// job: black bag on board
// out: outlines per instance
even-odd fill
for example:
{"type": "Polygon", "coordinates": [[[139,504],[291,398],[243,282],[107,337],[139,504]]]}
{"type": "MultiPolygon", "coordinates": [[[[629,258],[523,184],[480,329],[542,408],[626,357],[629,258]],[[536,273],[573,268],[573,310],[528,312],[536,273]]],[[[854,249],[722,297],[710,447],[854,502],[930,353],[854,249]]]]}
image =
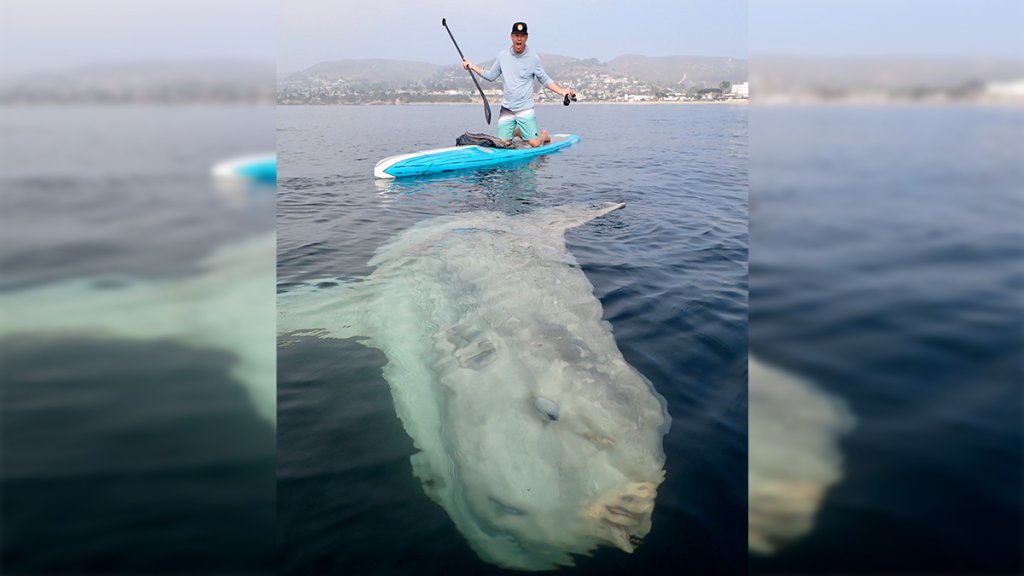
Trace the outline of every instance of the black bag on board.
{"type": "Polygon", "coordinates": [[[501,139],[491,135],[479,133],[469,133],[467,132],[456,139],[456,146],[478,145],[479,146],[497,148],[513,148],[511,140],[501,139]]]}

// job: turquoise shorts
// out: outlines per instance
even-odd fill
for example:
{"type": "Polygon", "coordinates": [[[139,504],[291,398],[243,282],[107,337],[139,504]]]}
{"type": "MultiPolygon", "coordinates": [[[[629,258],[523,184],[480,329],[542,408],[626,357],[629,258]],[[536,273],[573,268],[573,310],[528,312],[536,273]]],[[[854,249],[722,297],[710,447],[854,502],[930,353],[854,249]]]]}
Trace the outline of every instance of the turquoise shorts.
{"type": "Polygon", "coordinates": [[[498,120],[496,137],[503,139],[512,139],[515,128],[519,127],[521,137],[525,140],[535,139],[539,136],[535,112],[533,108],[516,112],[509,111],[502,106],[498,120]]]}

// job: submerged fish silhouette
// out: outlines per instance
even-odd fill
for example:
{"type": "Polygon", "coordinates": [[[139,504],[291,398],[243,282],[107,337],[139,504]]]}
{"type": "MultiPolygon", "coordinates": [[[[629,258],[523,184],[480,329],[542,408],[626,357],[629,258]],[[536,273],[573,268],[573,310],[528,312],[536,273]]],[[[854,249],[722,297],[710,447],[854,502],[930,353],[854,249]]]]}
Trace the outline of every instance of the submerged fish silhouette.
{"type": "Polygon", "coordinates": [[[349,284],[314,282],[279,294],[278,330],[284,344],[297,337],[357,338],[387,354],[383,375],[390,386],[397,413],[418,451],[412,458],[414,471],[428,495],[444,508],[477,554],[490,563],[522,570],[545,570],[574,563],[572,554],[587,554],[600,545],[612,545],[630,553],[650,530],[656,490],[664,478],[662,438],[671,423],[663,401],[650,383],[622,357],[591,285],[566,247],[564,232],[622,207],[622,203],[597,206],[561,206],[513,216],[492,212],[470,213],[432,219],[414,226],[380,248],[370,262],[376,271],[362,281],[349,284]]]}
{"type": "Polygon", "coordinates": [[[14,291],[0,292],[0,337],[56,337],[79,336],[140,341],[170,340],[184,345],[228,351],[234,358],[230,373],[248,392],[258,414],[272,424],[276,424],[276,359],[274,335],[275,319],[273,293],[276,234],[271,232],[222,246],[198,263],[196,273],[188,276],[164,279],[101,276],[71,279],[14,291]]]}
{"type": "Polygon", "coordinates": [[[788,372],[763,363],[751,354],[749,363],[748,549],[756,554],[771,555],[813,531],[816,516],[828,490],[843,477],[843,457],[838,440],[855,426],[856,420],[842,399],[827,393],[811,382],[788,372]]]}

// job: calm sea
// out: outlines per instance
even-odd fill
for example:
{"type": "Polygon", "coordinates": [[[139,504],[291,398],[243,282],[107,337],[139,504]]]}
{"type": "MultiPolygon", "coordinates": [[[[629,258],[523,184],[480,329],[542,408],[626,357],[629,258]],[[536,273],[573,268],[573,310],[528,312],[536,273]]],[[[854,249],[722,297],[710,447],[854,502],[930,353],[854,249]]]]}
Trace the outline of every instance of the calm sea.
{"type": "MultiPolygon", "coordinates": [[[[159,313],[183,298],[201,310],[202,303],[233,292],[235,282],[210,282],[200,291],[176,291],[188,279],[211,271],[199,263],[217,250],[274,231],[274,190],[217,187],[208,174],[213,163],[226,157],[274,149],[273,107],[0,107],[0,185],[3,189],[0,268],[0,413],[2,526],[2,567],[5,574],[274,572],[275,429],[255,412],[250,396],[230,373],[237,360],[231,347],[197,346],[176,338],[131,336],[155,318],[162,332],[173,322],[159,313]],[[16,328],[10,320],[29,314],[49,323],[47,329],[16,328]]],[[[266,296],[238,298],[252,316],[274,318],[272,254],[267,259],[266,296]]],[[[211,322],[223,307],[214,305],[207,315],[176,314],[175,322],[211,322]]],[[[245,340],[241,331],[226,336],[227,343],[245,340]]]]}
{"type": "MultiPolygon", "coordinates": [[[[575,573],[742,573],[746,572],[747,108],[743,106],[624,106],[602,105],[538,108],[539,123],[552,131],[580,134],[580,144],[528,164],[405,181],[375,182],[372,172],[377,159],[400,153],[452,145],[461,132],[490,132],[479,106],[281,107],[278,112],[278,283],[282,290],[294,282],[331,277],[353,281],[372,272],[367,263],[376,248],[415,223],[436,216],[474,210],[525,213],[540,207],[582,202],[625,201],[626,209],[568,232],[568,244],[594,288],[625,359],[647,376],[666,401],[674,423],[664,439],[667,477],[659,489],[651,533],[633,556],[607,547],[579,560],[575,573]]],[[[381,377],[384,356],[351,340],[310,340],[278,349],[278,521],[281,574],[481,574],[503,571],[478,559],[442,509],[427,497],[410,466],[413,445],[396,416],[386,381],[381,377]]]]}
{"type": "Polygon", "coordinates": [[[750,235],[750,349],[763,361],[805,378],[848,407],[857,425],[838,442],[844,475],[827,493],[811,533],[772,556],[751,556],[753,572],[1020,573],[1022,566],[1022,435],[1024,322],[1022,318],[1024,279],[1024,151],[1021,139],[1024,117],[1021,108],[941,106],[842,107],[751,108],[750,235]]]}
{"type": "MultiPolygon", "coordinates": [[[[408,462],[413,446],[394,413],[379,351],[348,341],[307,340],[279,350],[279,416],[277,431],[256,411],[249,391],[232,372],[241,349],[127,335],[161,300],[97,310],[88,303],[140,280],[171,291],[204,272],[205,257],[274,230],[274,191],[217,186],[207,174],[215,160],[274,148],[274,110],[253,108],[65,107],[0,109],[3,202],[0,302],[98,278],[97,291],[83,292],[72,329],[10,334],[0,322],[1,569],[5,573],[468,573],[501,573],[477,559],[444,512],[425,495],[408,462]]],[[[763,362],[803,377],[847,406],[857,424],[838,439],[843,475],[826,493],[811,531],[770,556],[752,555],[748,568],[759,573],[1019,573],[1022,569],[1024,349],[1024,249],[1020,110],[991,107],[750,108],[750,347],[763,362]]],[[[278,198],[279,286],[312,278],[360,279],[375,248],[421,219],[473,209],[516,213],[569,202],[625,200],[627,209],[568,233],[570,248],[593,285],[625,358],[649,378],[666,401],[674,422],[665,442],[667,479],[660,488],[651,533],[634,555],[602,548],[575,573],[741,573],[746,571],[747,108],[739,106],[578,106],[539,108],[541,126],[582,135],[581,144],[529,164],[401,182],[374,182],[372,164],[390,154],[448,145],[463,131],[490,131],[478,106],[280,108],[275,121],[282,167],[278,198]]],[[[260,315],[272,313],[273,294],[255,298],[226,281],[202,285],[260,315]]],[[[40,299],[41,313],[57,301],[40,299]]]]}
{"type": "MultiPolygon", "coordinates": [[[[1021,567],[1022,468],[1024,249],[1020,110],[976,107],[753,108],[751,118],[750,346],[762,361],[803,377],[848,407],[857,424],[838,440],[843,476],[826,493],[810,533],[769,556],[750,556],[753,572],[1018,573],[1021,567]]],[[[379,351],[348,341],[307,340],[280,350],[278,430],[255,410],[250,392],[232,373],[239,349],[123,335],[125,325],[147,318],[159,299],[109,310],[88,308],[98,292],[86,291],[76,321],[95,328],[3,334],[0,397],[3,573],[399,573],[498,573],[472,553],[443,510],[427,498],[411,470],[412,444],[394,413],[379,351]]],[[[312,278],[360,279],[375,248],[422,219],[471,209],[518,213],[569,202],[625,200],[627,209],[568,233],[570,248],[594,287],[621,350],[667,400],[673,425],[665,440],[667,481],[660,487],[651,533],[634,555],[602,548],[574,572],[635,573],[741,573],[746,571],[747,108],[739,106],[576,106],[539,108],[541,126],[582,135],[581,144],[529,164],[401,182],[375,182],[371,170],[378,158],[407,151],[449,145],[461,131],[489,131],[478,106],[281,108],[277,113],[281,176],[278,198],[279,286],[312,278]]],[[[64,107],[0,109],[3,210],[0,301],[100,278],[99,294],[139,280],[172,289],[205,272],[204,257],[274,230],[274,191],[218,187],[208,176],[209,165],[222,158],[274,148],[274,110],[245,108],[64,107]]],[[[273,311],[269,295],[240,301],[258,315],[273,311]]],[[[235,284],[223,282],[215,292],[232,296],[235,284]]]]}

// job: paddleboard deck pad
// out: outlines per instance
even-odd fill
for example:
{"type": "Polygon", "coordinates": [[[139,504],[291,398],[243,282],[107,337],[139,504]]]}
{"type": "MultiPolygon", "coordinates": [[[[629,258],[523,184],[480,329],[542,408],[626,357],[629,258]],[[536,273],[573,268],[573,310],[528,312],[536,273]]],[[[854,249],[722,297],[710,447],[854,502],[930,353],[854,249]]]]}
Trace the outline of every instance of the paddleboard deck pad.
{"type": "Polygon", "coordinates": [[[555,152],[579,142],[579,136],[570,134],[556,134],[551,136],[551,142],[539,147],[496,148],[472,145],[468,146],[457,146],[417,152],[389,157],[382,160],[376,164],[374,171],[376,178],[390,179],[424,175],[456,170],[484,168],[524,160],[555,152]]]}

